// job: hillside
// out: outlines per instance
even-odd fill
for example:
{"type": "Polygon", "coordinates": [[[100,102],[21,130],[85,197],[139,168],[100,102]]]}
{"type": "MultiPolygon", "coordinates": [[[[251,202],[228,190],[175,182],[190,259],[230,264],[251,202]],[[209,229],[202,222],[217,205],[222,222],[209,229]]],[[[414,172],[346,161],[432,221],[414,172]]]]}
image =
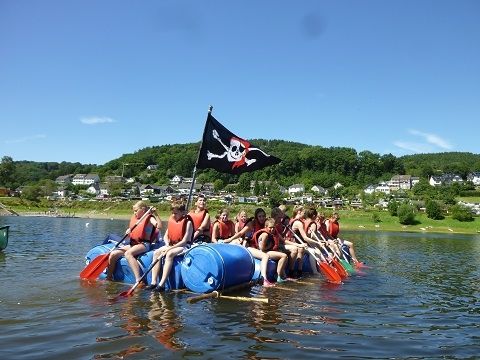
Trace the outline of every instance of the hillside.
{"type": "MultiPolygon", "coordinates": [[[[423,177],[444,172],[457,173],[465,178],[469,172],[480,171],[480,154],[456,152],[424,154],[418,154],[399,157],[390,154],[382,155],[366,151],[358,153],[354,148],[332,147],[328,148],[281,140],[252,139],[251,142],[265,151],[282,159],[280,164],[240,176],[244,180],[275,180],[281,185],[290,185],[296,183],[303,183],[308,186],[320,184],[327,189],[338,181],[347,186],[362,186],[391,178],[394,174],[406,174],[423,177]]],[[[0,186],[15,188],[19,186],[37,183],[48,180],[55,180],[59,175],[96,172],[102,178],[107,175],[123,175],[127,177],[135,176],[142,183],[168,184],[170,178],[176,175],[191,177],[200,143],[187,143],[147,147],[112,160],[103,165],[96,165],[75,163],[35,162],[24,161],[16,162],[7,156],[3,157],[0,166],[0,186]],[[159,165],[155,171],[146,171],[146,167],[152,164],[159,165]]],[[[239,177],[227,174],[221,174],[213,170],[197,171],[198,180],[202,182],[211,182],[220,181],[224,184],[239,182],[239,177]]]]}

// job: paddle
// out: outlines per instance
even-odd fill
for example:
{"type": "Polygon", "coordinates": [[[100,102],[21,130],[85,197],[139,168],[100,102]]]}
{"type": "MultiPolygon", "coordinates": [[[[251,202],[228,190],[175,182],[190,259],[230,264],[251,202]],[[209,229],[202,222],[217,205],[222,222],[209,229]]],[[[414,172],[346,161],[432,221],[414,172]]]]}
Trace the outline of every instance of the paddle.
{"type": "MultiPolygon", "coordinates": [[[[342,283],[340,275],[336,271],[336,270],[329,265],[326,261],[322,254],[320,254],[321,260],[317,257],[317,255],[310,246],[307,245],[307,250],[309,254],[313,256],[316,261],[319,268],[326,280],[332,283],[336,284],[340,284],[342,283]]],[[[302,244],[305,242],[292,230],[290,226],[284,225],[294,236],[296,240],[302,244]]]]}
{"type": "Polygon", "coordinates": [[[153,207],[150,207],[134,225],[130,228],[130,232],[125,234],[121,240],[106,254],[102,254],[96,257],[81,271],[80,276],[81,279],[93,280],[97,278],[105,269],[108,265],[108,259],[112,251],[115,250],[136,227],[151,211],[153,207]]]}
{"type": "MultiPolygon", "coordinates": [[[[188,298],[187,302],[191,304],[205,299],[223,297],[228,298],[223,295],[223,293],[227,293],[247,288],[249,288],[255,285],[256,283],[252,281],[249,282],[240,284],[232,286],[228,288],[226,288],[221,291],[214,291],[196,296],[188,298]]],[[[267,301],[268,303],[268,298],[267,301]]],[[[260,300],[263,301],[265,300],[260,300]]]]}
{"type": "Polygon", "coordinates": [[[117,296],[117,298],[122,297],[127,297],[133,295],[133,293],[135,290],[153,268],[158,261],[160,261],[163,256],[159,256],[153,261],[149,267],[144,273],[138,281],[127,291],[125,291],[121,293],[117,296]]]}
{"type": "Polygon", "coordinates": [[[339,263],[338,255],[332,250],[329,252],[324,245],[322,241],[323,240],[320,240],[315,232],[312,232],[315,238],[319,243],[322,249],[328,254],[333,253],[333,257],[330,264],[335,268],[342,279],[348,278],[349,274],[346,269],[340,261],[339,263]]]}

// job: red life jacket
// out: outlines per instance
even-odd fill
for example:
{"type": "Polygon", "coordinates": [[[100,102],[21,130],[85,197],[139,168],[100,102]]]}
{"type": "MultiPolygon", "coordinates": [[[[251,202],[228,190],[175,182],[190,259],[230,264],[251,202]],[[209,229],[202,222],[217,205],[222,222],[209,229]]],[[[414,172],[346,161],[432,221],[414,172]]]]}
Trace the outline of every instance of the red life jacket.
{"type": "MultiPolygon", "coordinates": [[[[208,212],[208,211],[204,209],[198,213],[193,210],[188,213],[188,214],[191,218],[193,221],[193,230],[195,231],[200,227],[208,212]]],[[[207,229],[204,230],[207,231],[207,229]]]]}
{"type": "Polygon", "coordinates": [[[317,224],[311,219],[305,219],[303,223],[304,229],[308,236],[310,229],[313,224],[317,224]]]}
{"type": "MultiPolygon", "coordinates": [[[[173,213],[168,220],[168,233],[169,245],[174,245],[182,240],[186,232],[186,227],[188,222],[191,221],[193,224],[193,221],[189,215],[183,216],[180,220],[176,221],[173,213]]],[[[192,239],[189,239],[188,242],[192,242],[192,239]]]]}
{"type": "MultiPolygon", "coordinates": [[[[150,223],[151,215],[147,215],[129,234],[130,240],[130,245],[133,246],[140,243],[145,242],[151,243],[154,239],[156,234],[155,232],[156,228],[150,223]]],[[[130,230],[136,223],[139,220],[133,215],[130,220],[129,226],[130,230]]]]}
{"type": "Polygon", "coordinates": [[[260,235],[264,233],[269,233],[268,234],[267,241],[268,243],[266,252],[267,251],[277,251],[279,247],[279,240],[280,240],[277,232],[275,230],[271,235],[266,228],[264,228],[255,232],[253,236],[252,241],[254,245],[253,247],[259,249],[258,238],[259,240],[260,235]]]}
{"type": "Polygon", "coordinates": [[[339,233],[340,229],[339,223],[336,221],[329,221],[329,226],[328,231],[331,236],[336,239],[339,233]]]}
{"type": "Polygon", "coordinates": [[[234,223],[230,220],[228,220],[225,222],[218,220],[217,219],[216,223],[218,223],[219,232],[218,237],[221,239],[226,239],[234,235],[235,233],[235,227],[234,223]]]}

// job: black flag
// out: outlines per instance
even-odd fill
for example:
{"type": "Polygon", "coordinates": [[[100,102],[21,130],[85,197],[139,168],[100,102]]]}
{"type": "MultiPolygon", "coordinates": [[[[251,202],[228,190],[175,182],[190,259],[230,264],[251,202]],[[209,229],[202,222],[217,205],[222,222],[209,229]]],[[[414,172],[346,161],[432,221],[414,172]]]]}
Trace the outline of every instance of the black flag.
{"type": "Polygon", "coordinates": [[[238,174],[255,171],[271,165],[278,164],[281,160],[274,156],[270,155],[247,141],[237,136],[231,132],[221,124],[209,113],[204,131],[202,143],[198,159],[197,168],[202,169],[211,168],[221,172],[233,174],[238,174]]]}

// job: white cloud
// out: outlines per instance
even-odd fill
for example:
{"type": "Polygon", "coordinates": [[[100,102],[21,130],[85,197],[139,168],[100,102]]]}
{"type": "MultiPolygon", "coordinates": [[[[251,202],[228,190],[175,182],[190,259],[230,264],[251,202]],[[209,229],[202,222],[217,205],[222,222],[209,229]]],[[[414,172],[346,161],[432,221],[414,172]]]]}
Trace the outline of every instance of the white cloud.
{"type": "Polygon", "coordinates": [[[453,147],[449,142],[434,134],[425,133],[417,130],[412,129],[408,131],[413,135],[419,136],[424,138],[424,140],[431,144],[432,144],[443,149],[451,150],[453,147]]]}
{"type": "Polygon", "coordinates": [[[393,144],[399,148],[412,152],[417,153],[428,153],[433,151],[432,147],[426,144],[415,143],[409,142],[399,141],[395,141],[393,144]]]}
{"type": "Polygon", "coordinates": [[[93,125],[105,123],[111,123],[115,122],[115,120],[109,117],[105,117],[93,116],[91,117],[84,117],[79,120],[84,124],[91,125],[93,125]]]}
{"type": "Polygon", "coordinates": [[[47,137],[45,134],[37,134],[35,135],[27,136],[20,138],[5,140],[5,142],[6,144],[23,143],[38,139],[43,139],[47,137]]]}

